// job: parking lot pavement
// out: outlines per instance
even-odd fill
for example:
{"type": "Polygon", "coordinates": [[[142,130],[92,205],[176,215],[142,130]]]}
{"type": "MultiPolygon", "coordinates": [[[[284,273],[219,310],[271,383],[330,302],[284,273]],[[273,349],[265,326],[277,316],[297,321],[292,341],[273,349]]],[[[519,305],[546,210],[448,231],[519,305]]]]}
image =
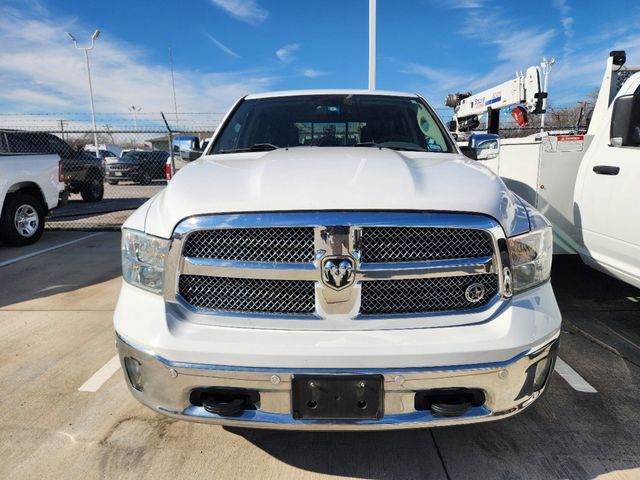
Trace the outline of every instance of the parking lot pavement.
{"type": "Polygon", "coordinates": [[[72,241],[77,241],[0,267],[0,452],[0,478],[246,478],[301,479],[313,478],[530,479],[640,478],[640,411],[637,335],[640,330],[640,303],[628,299],[640,297],[639,291],[584,267],[575,259],[557,259],[552,278],[565,319],[559,355],[578,377],[554,375],[547,393],[529,409],[507,420],[471,426],[394,432],[310,433],[236,429],[188,423],[162,417],[138,404],[127,392],[121,371],[112,368],[115,352],[111,318],[120,285],[119,236],[115,231],[80,239],[86,232],[46,232],[41,242],[26,250],[0,249],[0,262],[72,241]],[[595,393],[578,392],[568,381],[578,378],[594,388],[595,393]]]}
{"type": "Polygon", "coordinates": [[[166,181],[155,181],[150,185],[141,185],[130,182],[125,182],[116,185],[104,184],[104,198],[99,202],[84,202],[78,194],[72,195],[66,206],[54,209],[47,218],[47,229],[91,228],[112,229],[117,230],[128,216],[148,199],[166,187],[166,181]]]}

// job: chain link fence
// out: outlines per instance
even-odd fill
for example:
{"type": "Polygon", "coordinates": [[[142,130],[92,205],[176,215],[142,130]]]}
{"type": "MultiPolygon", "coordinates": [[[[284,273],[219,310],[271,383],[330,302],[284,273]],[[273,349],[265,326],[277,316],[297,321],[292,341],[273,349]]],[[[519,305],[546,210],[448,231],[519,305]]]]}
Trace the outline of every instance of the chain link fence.
{"type": "Polygon", "coordinates": [[[166,186],[166,167],[172,151],[174,156],[172,163],[197,159],[222,117],[222,113],[166,115],[166,124],[160,114],[144,114],[137,112],[133,115],[103,114],[97,117],[95,131],[91,118],[84,114],[66,114],[62,119],[51,115],[0,115],[0,153],[57,154],[61,160],[61,171],[68,199],[66,203],[52,211],[47,217],[46,229],[118,229],[130,214],[147,200],[166,186]]]}
{"type": "MultiPolygon", "coordinates": [[[[62,169],[68,201],[51,212],[47,218],[46,229],[118,229],[133,211],[166,186],[166,163],[173,151],[172,164],[183,164],[198,157],[223,117],[223,112],[167,114],[164,119],[161,114],[134,111],[127,114],[101,114],[96,117],[95,131],[91,117],[85,114],[0,114],[0,153],[53,153],[60,156],[62,169]]],[[[539,132],[539,125],[518,128],[513,122],[504,121],[500,133],[503,138],[527,136],[539,132]]],[[[559,127],[559,123],[573,124],[558,116],[548,129],[579,133],[578,127],[559,127]]]]}

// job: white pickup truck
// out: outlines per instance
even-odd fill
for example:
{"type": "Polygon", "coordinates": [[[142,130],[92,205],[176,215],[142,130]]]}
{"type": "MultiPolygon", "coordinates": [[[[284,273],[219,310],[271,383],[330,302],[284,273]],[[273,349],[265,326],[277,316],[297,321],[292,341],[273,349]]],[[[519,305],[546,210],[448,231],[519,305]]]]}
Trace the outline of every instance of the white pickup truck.
{"type": "Polygon", "coordinates": [[[430,106],[418,95],[377,91],[334,91],[328,90],[250,95],[239,100],[226,116],[203,155],[180,170],[165,189],[138,209],[124,224],[122,243],[123,284],[114,317],[117,344],[128,389],[139,401],[158,412],[179,419],[249,427],[334,430],[411,428],[479,422],[511,416],[533,403],[546,388],[556,356],[561,318],[549,279],[552,255],[552,231],[545,218],[507,189],[501,179],[479,163],[464,157],[430,106]]]}
{"type": "Polygon", "coordinates": [[[63,193],[65,186],[62,175],[60,158],[56,155],[47,155],[15,154],[9,155],[0,153],[0,238],[6,245],[19,246],[34,243],[41,237],[47,212],[57,207],[60,201],[66,199],[63,193]]]}

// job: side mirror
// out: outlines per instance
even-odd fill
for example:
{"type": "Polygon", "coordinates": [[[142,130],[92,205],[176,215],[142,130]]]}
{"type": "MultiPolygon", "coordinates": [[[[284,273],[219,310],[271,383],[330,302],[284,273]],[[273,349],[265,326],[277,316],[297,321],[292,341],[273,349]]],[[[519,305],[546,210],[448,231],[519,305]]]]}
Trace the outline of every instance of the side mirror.
{"type": "Polygon", "coordinates": [[[469,138],[468,147],[461,149],[464,155],[475,160],[481,161],[493,159],[498,157],[500,152],[500,136],[493,134],[472,134],[469,138]]]}
{"type": "Polygon", "coordinates": [[[200,142],[198,136],[192,136],[182,135],[184,136],[175,137],[174,140],[173,151],[179,155],[183,160],[188,162],[199,158],[202,154],[202,150],[200,147],[200,142]]]}

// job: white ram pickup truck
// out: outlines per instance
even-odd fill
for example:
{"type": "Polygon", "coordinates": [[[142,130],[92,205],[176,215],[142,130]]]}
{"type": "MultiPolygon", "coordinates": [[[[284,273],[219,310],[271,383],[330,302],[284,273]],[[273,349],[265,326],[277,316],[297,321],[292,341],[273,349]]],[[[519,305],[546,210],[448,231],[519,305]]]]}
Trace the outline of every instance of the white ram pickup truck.
{"type": "Polygon", "coordinates": [[[58,155],[6,154],[0,154],[0,239],[5,245],[20,246],[34,243],[42,236],[47,212],[57,207],[60,201],[65,201],[67,197],[64,191],[65,186],[62,178],[61,161],[58,155]]]}
{"type": "Polygon", "coordinates": [[[114,318],[116,340],[127,385],[135,398],[155,411],[178,419],[248,427],[330,430],[413,428],[479,422],[511,416],[533,403],[545,389],[555,362],[561,318],[549,279],[552,255],[552,232],[545,218],[507,189],[501,179],[479,163],[463,156],[430,106],[418,95],[377,91],[334,91],[328,90],[249,95],[239,100],[226,116],[203,155],[178,172],[166,189],[138,209],[123,226],[122,257],[124,280],[114,318]]]}

